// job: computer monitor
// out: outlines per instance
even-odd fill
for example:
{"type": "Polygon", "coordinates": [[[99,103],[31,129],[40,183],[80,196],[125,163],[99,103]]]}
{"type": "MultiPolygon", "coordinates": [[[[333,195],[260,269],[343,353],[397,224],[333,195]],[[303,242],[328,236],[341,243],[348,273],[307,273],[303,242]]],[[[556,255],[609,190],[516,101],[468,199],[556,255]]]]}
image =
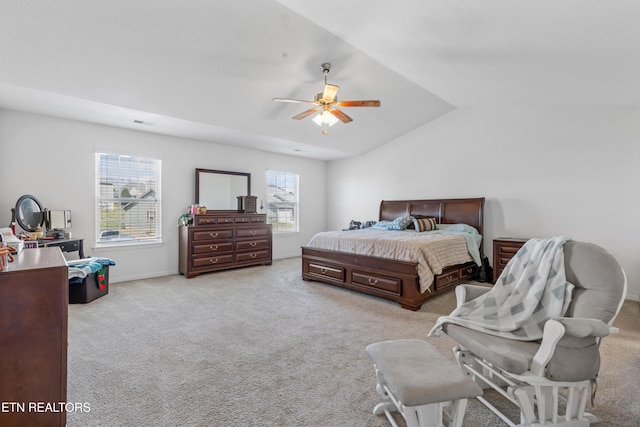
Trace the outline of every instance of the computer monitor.
{"type": "Polygon", "coordinates": [[[50,230],[61,230],[71,228],[71,214],[70,210],[50,210],[48,212],[47,225],[50,230]]]}

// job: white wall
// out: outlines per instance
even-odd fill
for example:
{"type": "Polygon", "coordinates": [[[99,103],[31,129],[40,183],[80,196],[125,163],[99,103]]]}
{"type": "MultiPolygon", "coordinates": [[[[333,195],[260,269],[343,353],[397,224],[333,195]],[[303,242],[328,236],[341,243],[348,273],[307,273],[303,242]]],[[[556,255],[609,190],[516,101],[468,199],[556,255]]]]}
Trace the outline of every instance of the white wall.
{"type": "Polygon", "coordinates": [[[594,242],[609,250],[619,261],[627,273],[629,284],[628,298],[638,300],[640,293],[640,202],[638,186],[640,182],[640,109],[589,108],[521,109],[495,107],[491,109],[460,108],[359,158],[329,162],[327,173],[327,220],[329,229],[343,229],[351,218],[360,220],[377,219],[379,203],[381,199],[403,199],[469,197],[485,196],[485,255],[492,257],[492,240],[497,237],[538,237],[566,235],[575,240],[594,242]]]}
{"type": "Polygon", "coordinates": [[[178,273],[178,239],[177,218],[195,201],[195,168],[203,168],[247,172],[252,174],[252,194],[265,201],[266,192],[266,173],[268,169],[299,173],[302,192],[300,199],[300,232],[281,236],[274,236],[273,253],[275,259],[296,256],[314,233],[325,229],[326,162],[244,149],[197,141],[4,110],[0,110],[0,225],[8,227],[11,217],[10,210],[22,194],[33,194],[44,207],[51,209],[68,209],[72,211],[73,237],[84,237],[85,254],[111,258],[118,264],[109,271],[112,282],[178,273]],[[145,156],[162,159],[162,245],[121,249],[95,249],[94,222],[95,215],[94,196],[94,153],[102,152],[145,156]]]}

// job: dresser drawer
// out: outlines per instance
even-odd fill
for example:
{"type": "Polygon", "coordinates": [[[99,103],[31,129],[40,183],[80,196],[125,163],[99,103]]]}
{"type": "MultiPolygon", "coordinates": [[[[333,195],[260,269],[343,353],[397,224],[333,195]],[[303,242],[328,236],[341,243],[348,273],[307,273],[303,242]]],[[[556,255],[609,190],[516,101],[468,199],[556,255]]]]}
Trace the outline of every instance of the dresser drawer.
{"type": "Polygon", "coordinates": [[[511,260],[512,256],[502,256],[502,255],[498,257],[497,267],[500,268],[504,268],[508,263],[511,260]]]}
{"type": "Polygon", "coordinates": [[[229,229],[225,230],[220,230],[210,229],[206,231],[193,231],[193,241],[198,241],[198,242],[207,240],[224,239],[229,239],[233,237],[233,230],[229,229]]]}
{"type": "Polygon", "coordinates": [[[243,216],[241,217],[235,217],[234,219],[234,223],[238,224],[247,223],[251,223],[251,218],[247,216],[243,216]]]}
{"type": "Polygon", "coordinates": [[[254,240],[236,241],[236,250],[245,250],[264,249],[268,249],[270,241],[266,239],[261,240],[254,240]]]}
{"type": "Polygon", "coordinates": [[[239,262],[251,261],[266,260],[270,259],[269,255],[269,251],[265,250],[266,251],[259,251],[240,253],[236,253],[236,261],[239,262]]]}
{"type": "Polygon", "coordinates": [[[233,257],[232,253],[227,255],[198,256],[193,257],[193,268],[211,267],[223,264],[228,264],[233,262],[233,257]]]}
{"type": "Polygon", "coordinates": [[[195,225],[200,225],[198,226],[207,225],[213,225],[217,224],[217,219],[216,217],[208,216],[200,216],[196,215],[195,218],[195,225]]]}
{"type": "Polygon", "coordinates": [[[217,220],[217,224],[232,224],[235,222],[235,218],[233,217],[218,217],[217,220]]]}
{"type": "Polygon", "coordinates": [[[352,272],[351,282],[354,283],[382,290],[393,293],[399,295],[401,290],[401,281],[397,279],[392,279],[364,273],[352,272]]]}
{"type": "Polygon", "coordinates": [[[269,228],[265,227],[263,228],[238,228],[236,231],[236,236],[239,238],[246,237],[269,236],[270,232],[269,228]]]}
{"type": "Polygon", "coordinates": [[[193,244],[193,254],[213,253],[217,253],[226,252],[232,251],[233,246],[231,242],[218,242],[220,243],[198,244],[193,244]]]}
{"type": "Polygon", "coordinates": [[[504,243],[500,244],[499,242],[498,246],[498,250],[499,254],[503,254],[509,257],[513,257],[518,251],[521,248],[522,244],[504,243]]]}
{"type": "Polygon", "coordinates": [[[80,240],[72,240],[70,241],[58,243],[49,243],[45,242],[44,245],[46,247],[60,247],[62,252],[72,252],[79,251],[80,247],[80,240]]]}
{"type": "Polygon", "coordinates": [[[344,269],[332,267],[320,264],[314,263],[309,263],[309,273],[322,276],[329,278],[337,279],[344,282],[344,269]]]}
{"type": "Polygon", "coordinates": [[[260,216],[252,216],[251,218],[251,222],[254,223],[266,223],[266,215],[262,215],[260,216]]]}

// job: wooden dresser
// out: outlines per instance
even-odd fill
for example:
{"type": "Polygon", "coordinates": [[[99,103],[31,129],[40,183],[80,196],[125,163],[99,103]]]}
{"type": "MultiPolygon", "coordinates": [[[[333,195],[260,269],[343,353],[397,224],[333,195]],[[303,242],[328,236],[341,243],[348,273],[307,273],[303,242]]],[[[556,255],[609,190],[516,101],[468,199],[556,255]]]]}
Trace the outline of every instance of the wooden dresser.
{"type": "Polygon", "coordinates": [[[529,239],[515,238],[499,238],[493,240],[493,283],[495,283],[509,261],[524,244],[529,239]]]}
{"type": "Polygon", "coordinates": [[[68,294],[68,269],[60,248],[24,249],[9,266],[9,271],[0,272],[0,403],[5,405],[0,411],[0,426],[11,426],[66,426],[66,416],[64,407],[67,397],[68,294]]]}
{"type": "Polygon", "coordinates": [[[258,265],[270,265],[272,261],[272,234],[271,225],[266,223],[266,215],[223,211],[194,215],[194,225],[180,227],[179,254],[179,272],[189,278],[195,277],[199,274],[226,269],[258,265]]]}

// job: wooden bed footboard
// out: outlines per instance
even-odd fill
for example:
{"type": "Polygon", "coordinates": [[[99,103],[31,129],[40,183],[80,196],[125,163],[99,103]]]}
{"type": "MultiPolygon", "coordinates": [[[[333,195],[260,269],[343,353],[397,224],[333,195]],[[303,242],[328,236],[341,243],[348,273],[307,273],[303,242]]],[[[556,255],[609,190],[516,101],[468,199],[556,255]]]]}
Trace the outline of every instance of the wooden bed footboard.
{"type": "Polygon", "coordinates": [[[422,305],[428,298],[432,297],[465,281],[475,279],[479,272],[478,267],[474,262],[448,267],[439,275],[435,276],[431,291],[421,293],[416,263],[331,251],[313,248],[302,247],[302,279],[309,281],[318,281],[357,291],[362,293],[387,299],[399,303],[403,308],[415,311],[420,309],[422,305]]]}
{"type": "MultiPolygon", "coordinates": [[[[434,277],[434,282],[429,291],[421,293],[417,263],[368,256],[307,247],[302,247],[302,278],[307,281],[319,281],[397,302],[404,308],[417,311],[427,299],[466,281],[476,279],[479,274],[479,269],[475,262],[470,262],[445,268],[442,273],[434,277]]],[[[484,198],[470,198],[466,199],[442,199],[381,201],[379,220],[390,220],[403,215],[426,216],[434,217],[439,224],[465,223],[474,227],[483,234],[483,218],[484,198]]],[[[481,244],[480,255],[484,256],[481,244]]]]}

